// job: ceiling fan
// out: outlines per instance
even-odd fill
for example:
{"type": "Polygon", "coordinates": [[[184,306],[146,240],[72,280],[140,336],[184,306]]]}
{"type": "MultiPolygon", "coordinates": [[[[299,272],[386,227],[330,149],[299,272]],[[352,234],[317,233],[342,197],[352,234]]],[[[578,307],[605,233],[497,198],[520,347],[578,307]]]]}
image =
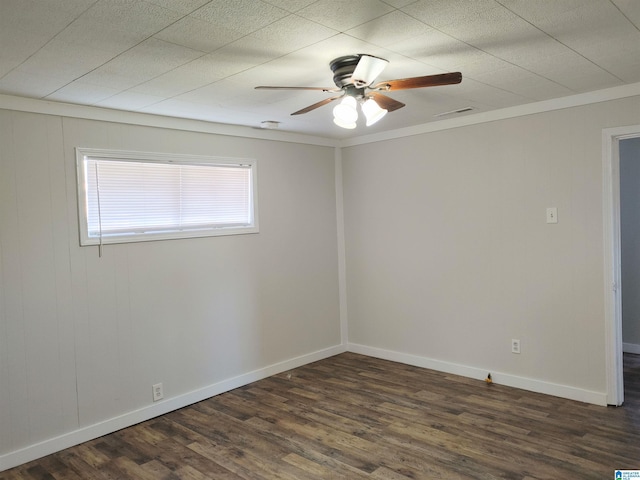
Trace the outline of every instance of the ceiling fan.
{"type": "Polygon", "coordinates": [[[333,80],[337,88],[311,87],[257,86],[256,89],[268,89],[313,90],[339,94],[308,106],[291,114],[295,115],[304,114],[342,98],[340,103],[334,109],[334,123],[344,128],[355,128],[358,115],[356,108],[359,102],[369,126],[381,119],[386,113],[402,108],[406,105],[380,92],[383,92],[446,85],[461,83],[462,77],[461,72],[456,72],[384,81],[373,83],[389,62],[385,59],[365,54],[356,54],[337,58],[330,62],[330,67],[333,73],[333,80]]]}

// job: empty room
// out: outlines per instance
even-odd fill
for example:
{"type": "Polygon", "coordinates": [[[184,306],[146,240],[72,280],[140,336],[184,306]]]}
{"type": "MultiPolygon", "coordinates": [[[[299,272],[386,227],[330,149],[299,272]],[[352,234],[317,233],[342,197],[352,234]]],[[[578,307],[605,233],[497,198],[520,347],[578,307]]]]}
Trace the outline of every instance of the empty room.
{"type": "Polygon", "coordinates": [[[0,0],[0,480],[152,479],[299,480],[312,479],[640,479],[640,1],[625,0],[0,0]]]}

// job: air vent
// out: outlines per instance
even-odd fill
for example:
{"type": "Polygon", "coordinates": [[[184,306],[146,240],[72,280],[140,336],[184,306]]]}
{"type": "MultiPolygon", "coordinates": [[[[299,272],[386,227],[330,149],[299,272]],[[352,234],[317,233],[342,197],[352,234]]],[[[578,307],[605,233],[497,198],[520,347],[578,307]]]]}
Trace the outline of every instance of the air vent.
{"type": "Polygon", "coordinates": [[[462,108],[450,111],[437,114],[434,115],[434,117],[442,117],[451,115],[458,114],[474,110],[474,108],[472,107],[464,107],[462,108]]]}
{"type": "Polygon", "coordinates": [[[279,128],[280,122],[271,120],[266,120],[268,121],[262,121],[260,127],[264,129],[275,129],[279,128]]]}

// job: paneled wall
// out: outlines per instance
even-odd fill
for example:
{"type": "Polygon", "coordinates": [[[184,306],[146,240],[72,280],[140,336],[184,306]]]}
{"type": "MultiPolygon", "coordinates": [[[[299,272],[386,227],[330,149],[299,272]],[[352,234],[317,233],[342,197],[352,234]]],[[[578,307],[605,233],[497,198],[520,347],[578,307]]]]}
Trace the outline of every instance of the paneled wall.
{"type": "Polygon", "coordinates": [[[0,461],[1,456],[151,407],[151,384],[163,382],[165,401],[274,365],[335,348],[340,342],[334,148],[181,131],[0,110],[0,461]],[[105,246],[102,258],[95,247],[79,247],[74,147],[88,147],[253,158],[258,160],[259,234],[105,246]]]}
{"type": "Polygon", "coordinates": [[[418,363],[480,376],[492,371],[495,380],[603,403],[606,396],[606,366],[604,310],[602,128],[640,124],[640,97],[623,99],[343,148],[343,168],[347,279],[350,348],[391,358],[412,359],[418,363]],[[546,224],[546,208],[557,207],[559,223],[546,224]],[[521,340],[521,354],[511,353],[511,339],[521,340]]]}

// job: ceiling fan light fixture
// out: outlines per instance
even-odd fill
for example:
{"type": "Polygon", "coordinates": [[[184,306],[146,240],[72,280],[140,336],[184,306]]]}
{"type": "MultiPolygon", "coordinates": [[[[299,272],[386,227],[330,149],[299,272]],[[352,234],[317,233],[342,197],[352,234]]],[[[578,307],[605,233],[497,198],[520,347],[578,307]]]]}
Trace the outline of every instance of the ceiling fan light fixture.
{"type": "Polygon", "coordinates": [[[358,115],[356,107],[357,107],[357,102],[355,98],[347,95],[343,99],[339,104],[334,107],[333,111],[334,117],[334,121],[339,120],[341,124],[353,124],[357,121],[358,115]]]}
{"type": "Polygon", "coordinates": [[[386,60],[381,58],[368,55],[362,55],[352,75],[352,80],[355,85],[359,87],[369,86],[385,68],[389,62],[386,60]]]}
{"type": "Polygon", "coordinates": [[[381,108],[375,100],[371,98],[367,98],[363,103],[361,108],[366,119],[366,126],[370,126],[374,124],[384,117],[388,112],[388,110],[381,108]]]}
{"type": "Polygon", "coordinates": [[[367,127],[377,123],[386,113],[396,111],[406,105],[380,92],[459,84],[462,80],[462,72],[454,72],[391,80],[373,83],[389,62],[382,58],[365,54],[355,54],[338,57],[331,61],[329,65],[333,74],[333,79],[337,88],[311,87],[257,86],[256,89],[270,89],[317,90],[340,94],[320,101],[292,113],[291,115],[298,115],[307,113],[337,100],[340,102],[333,109],[334,123],[342,128],[352,129],[357,128],[358,114],[358,104],[364,113],[367,127]]]}

